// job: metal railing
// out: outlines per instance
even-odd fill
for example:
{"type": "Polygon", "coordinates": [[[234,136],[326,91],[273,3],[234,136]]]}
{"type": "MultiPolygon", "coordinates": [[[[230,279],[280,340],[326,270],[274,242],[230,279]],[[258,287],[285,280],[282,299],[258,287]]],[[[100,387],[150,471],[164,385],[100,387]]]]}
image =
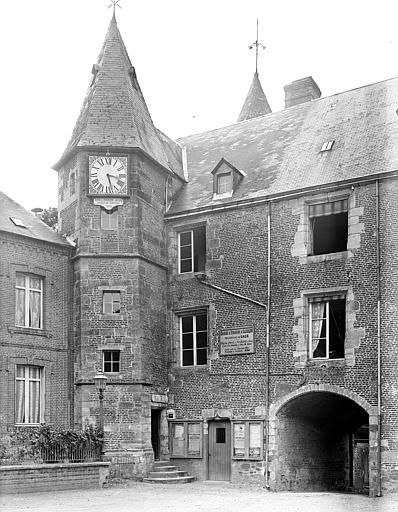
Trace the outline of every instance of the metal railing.
{"type": "Polygon", "coordinates": [[[41,458],[44,463],[81,462],[93,462],[100,461],[102,449],[100,445],[92,443],[86,443],[74,446],[65,447],[60,443],[52,443],[51,445],[45,446],[41,446],[40,451],[41,458]]]}

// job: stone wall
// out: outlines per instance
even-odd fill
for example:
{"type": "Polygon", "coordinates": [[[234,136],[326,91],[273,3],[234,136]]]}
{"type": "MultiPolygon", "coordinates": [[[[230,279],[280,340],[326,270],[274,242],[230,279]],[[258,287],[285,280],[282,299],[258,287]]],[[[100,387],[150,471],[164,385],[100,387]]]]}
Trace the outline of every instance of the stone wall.
{"type": "Polygon", "coordinates": [[[48,491],[50,492],[71,489],[83,489],[93,487],[103,487],[108,480],[109,466],[109,462],[94,462],[90,463],[49,464],[18,466],[0,466],[0,494],[39,492],[48,491]]]}

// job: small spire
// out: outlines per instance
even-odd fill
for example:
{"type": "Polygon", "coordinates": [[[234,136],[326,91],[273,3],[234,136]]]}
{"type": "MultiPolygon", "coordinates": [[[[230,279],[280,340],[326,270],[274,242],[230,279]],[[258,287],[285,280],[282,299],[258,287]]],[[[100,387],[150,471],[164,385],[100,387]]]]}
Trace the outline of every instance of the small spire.
{"type": "Polygon", "coordinates": [[[108,7],[108,8],[113,7],[113,14],[112,19],[116,19],[115,12],[116,10],[116,6],[120,8],[122,7],[119,4],[119,2],[122,0],[111,0],[111,4],[108,7]]]}
{"type": "Polygon", "coordinates": [[[258,50],[260,46],[264,51],[266,47],[261,43],[259,42],[258,37],[258,18],[257,21],[257,32],[256,41],[249,46],[249,48],[250,50],[254,48],[255,46],[256,50],[255,71],[256,74],[258,74],[258,50]]]}

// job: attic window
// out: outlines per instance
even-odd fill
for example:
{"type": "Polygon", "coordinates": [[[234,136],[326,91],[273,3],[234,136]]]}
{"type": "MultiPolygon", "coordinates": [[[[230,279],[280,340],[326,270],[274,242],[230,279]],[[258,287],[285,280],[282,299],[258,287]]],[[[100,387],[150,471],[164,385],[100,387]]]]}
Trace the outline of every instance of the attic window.
{"type": "Polygon", "coordinates": [[[15,225],[19,227],[27,228],[27,226],[18,218],[10,217],[10,219],[13,223],[15,225]]]}
{"type": "Polygon", "coordinates": [[[217,189],[216,193],[221,195],[222,194],[226,194],[231,192],[232,190],[232,176],[230,172],[228,173],[218,174],[217,177],[217,189]]]}
{"type": "Polygon", "coordinates": [[[333,146],[335,141],[333,140],[326,142],[322,145],[320,152],[330,151],[331,150],[333,146]]]}

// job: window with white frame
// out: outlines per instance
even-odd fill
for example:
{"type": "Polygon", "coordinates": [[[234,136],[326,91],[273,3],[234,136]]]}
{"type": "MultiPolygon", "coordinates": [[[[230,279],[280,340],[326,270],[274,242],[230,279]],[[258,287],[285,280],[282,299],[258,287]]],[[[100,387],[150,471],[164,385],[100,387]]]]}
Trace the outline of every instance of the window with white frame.
{"type": "Polygon", "coordinates": [[[344,358],[345,354],[346,311],[346,299],[345,295],[337,295],[328,297],[311,297],[309,300],[309,313],[310,357],[313,359],[337,359],[344,358]]]}
{"type": "Polygon", "coordinates": [[[348,230],[348,199],[313,204],[309,204],[310,246],[309,254],[316,255],[339,252],[347,250],[348,230]]]}
{"type": "Polygon", "coordinates": [[[218,195],[227,194],[232,192],[232,174],[230,173],[221,173],[223,174],[218,174],[216,175],[217,181],[217,187],[216,192],[218,195]]]}
{"type": "Polygon", "coordinates": [[[199,272],[205,270],[206,252],[206,229],[204,225],[190,230],[183,231],[178,234],[179,254],[179,273],[199,272]]]}
{"type": "Polygon", "coordinates": [[[106,208],[101,208],[101,228],[107,230],[116,230],[118,227],[118,211],[117,207],[116,207],[111,210],[105,209],[106,208]]]}
{"type": "Polygon", "coordinates": [[[121,296],[120,291],[103,291],[103,314],[116,314],[120,313],[121,300],[121,296]]]}
{"type": "Polygon", "coordinates": [[[207,347],[208,343],[207,328],[207,312],[201,312],[196,314],[186,315],[180,317],[180,334],[181,356],[181,366],[192,366],[207,365],[207,347]]]}
{"type": "Polygon", "coordinates": [[[16,273],[16,297],[15,320],[16,326],[40,329],[43,329],[43,279],[42,277],[30,274],[16,273]]]}
{"type": "Polygon", "coordinates": [[[120,372],[120,350],[104,350],[103,353],[103,371],[105,372],[112,373],[116,373],[120,372]]]}
{"type": "Polygon", "coordinates": [[[42,423],[44,418],[44,397],[43,393],[44,389],[43,368],[38,366],[16,365],[15,390],[15,424],[22,424],[34,425],[42,423]]]}

